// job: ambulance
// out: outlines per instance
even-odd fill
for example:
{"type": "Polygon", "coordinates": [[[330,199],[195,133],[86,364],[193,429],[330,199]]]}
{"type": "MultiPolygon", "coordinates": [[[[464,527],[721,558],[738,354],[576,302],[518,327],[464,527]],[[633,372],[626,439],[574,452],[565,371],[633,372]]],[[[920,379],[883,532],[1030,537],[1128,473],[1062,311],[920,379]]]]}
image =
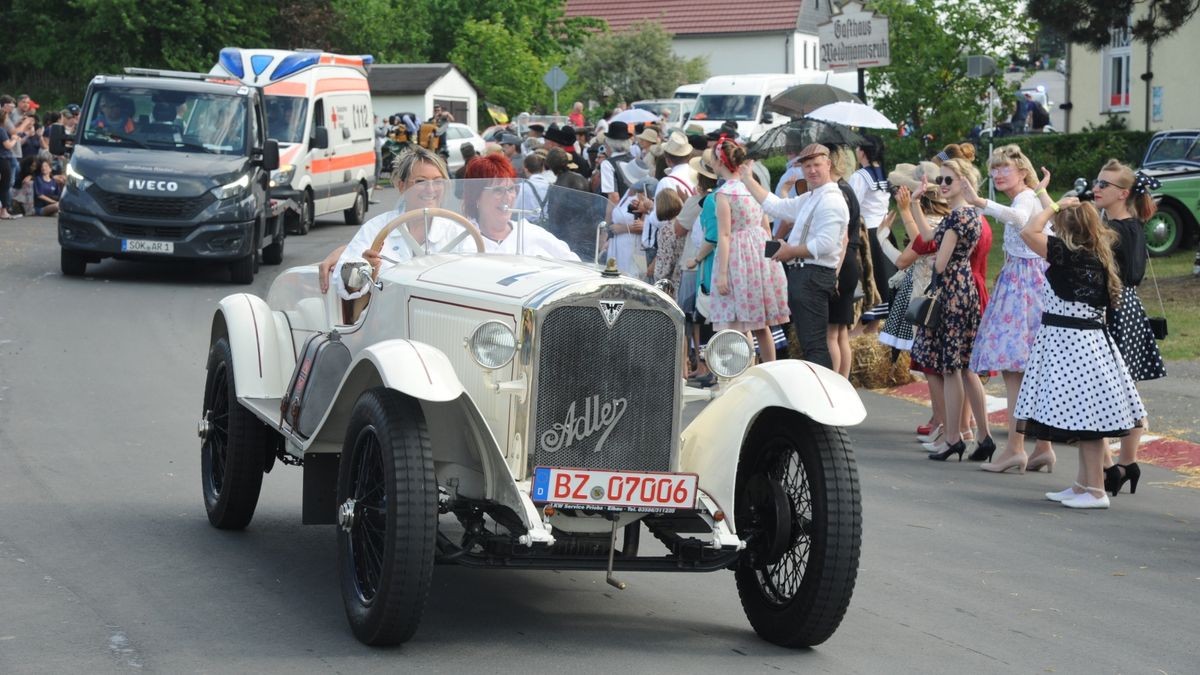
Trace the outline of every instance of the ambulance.
{"type": "Polygon", "coordinates": [[[306,235],[316,217],[341,211],[347,225],[357,225],[363,222],[375,181],[376,158],[372,107],[366,71],[373,62],[372,56],[345,56],[318,51],[224,48],[209,74],[234,79],[262,89],[265,101],[269,137],[279,142],[280,168],[272,173],[271,197],[294,200],[299,209],[290,216],[289,231],[306,235]]]}

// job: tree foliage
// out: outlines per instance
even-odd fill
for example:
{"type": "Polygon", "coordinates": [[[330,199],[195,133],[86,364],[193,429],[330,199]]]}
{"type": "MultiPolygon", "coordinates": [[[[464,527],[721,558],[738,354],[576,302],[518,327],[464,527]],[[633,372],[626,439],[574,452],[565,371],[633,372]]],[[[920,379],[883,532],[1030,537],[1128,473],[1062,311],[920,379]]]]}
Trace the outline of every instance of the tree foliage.
{"type": "Polygon", "coordinates": [[[620,101],[668,97],[679,84],[704,79],[707,75],[707,62],[703,57],[685,59],[674,54],[671,47],[672,35],[655,22],[639,22],[624,32],[602,32],[593,34],[572,56],[572,67],[579,80],[579,86],[586,96],[610,104],[620,101]]]}
{"type": "Polygon", "coordinates": [[[894,121],[904,121],[921,134],[931,134],[939,141],[957,141],[984,117],[988,88],[993,85],[1000,93],[1008,90],[999,71],[989,78],[968,78],[965,57],[969,55],[987,55],[1004,64],[1008,55],[1020,52],[1034,31],[1031,22],[1011,0],[876,0],[874,9],[890,18],[891,66],[870,69],[867,91],[872,105],[894,121]]]}
{"type": "Polygon", "coordinates": [[[1174,32],[1192,18],[1200,7],[1200,0],[1039,0],[1027,4],[1029,15],[1034,19],[1064,35],[1071,42],[1084,45],[1093,50],[1097,50],[1109,44],[1111,37],[1110,30],[1128,26],[1129,17],[1133,16],[1132,33],[1135,39],[1146,44],[1152,44],[1174,32]]]}
{"type": "Polygon", "coordinates": [[[460,42],[449,55],[449,60],[454,63],[481,88],[481,97],[512,110],[529,110],[539,92],[546,89],[540,79],[547,68],[525,40],[511,32],[506,26],[488,20],[478,21],[471,19],[459,27],[460,42]]]}

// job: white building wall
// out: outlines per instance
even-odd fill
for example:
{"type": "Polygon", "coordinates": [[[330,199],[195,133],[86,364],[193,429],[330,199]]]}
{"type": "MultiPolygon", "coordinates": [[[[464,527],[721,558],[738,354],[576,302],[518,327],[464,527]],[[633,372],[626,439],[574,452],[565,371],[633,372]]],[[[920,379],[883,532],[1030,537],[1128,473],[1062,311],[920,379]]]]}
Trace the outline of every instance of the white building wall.
{"type": "Polygon", "coordinates": [[[793,50],[791,44],[791,35],[778,34],[751,36],[676,36],[672,43],[673,52],[684,58],[707,57],[710,76],[752,73],[788,73],[795,72],[792,66],[793,50]]]}
{"type": "Polygon", "coordinates": [[[380,95],[372,94],[372,104],[374,111],[381,119],[385,119],[390,115],[409,112],[416,114],[422,120],[427,119],[432,110],[431,105],[426,108],[425,97],[421,94],[400,96],[396,95],[380,95]]]}
{"type": "Polygon", "coordinates": [[[478,98],[477,93],[466,78],[456,69],[452,69],[429,87],[424,98],[423,113],[426,119],[432,115],[432,108],[434,99],[461,101],[466,103],[468,119],[456,121],[467,124],[473,129],[478,129],[478,98]]]}

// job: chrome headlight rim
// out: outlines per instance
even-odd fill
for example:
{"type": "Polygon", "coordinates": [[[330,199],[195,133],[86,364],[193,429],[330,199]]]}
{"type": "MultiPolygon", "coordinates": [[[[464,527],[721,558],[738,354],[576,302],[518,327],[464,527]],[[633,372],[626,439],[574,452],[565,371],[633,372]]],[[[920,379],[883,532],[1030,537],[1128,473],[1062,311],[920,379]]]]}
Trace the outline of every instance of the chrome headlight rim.
{"type": "Polygon", "coordinates": [[[753,364],[755,352],[752,343],[748,337],[741,332],[727,329],[717,332],[708,342],[705,351],[705,358],[708,368],[719,377],[725,379],[731,379],[740,376],[753,364]]]}
{"type": "Polygon", "coordinates": [[[512,328],[504,322],[499,320],[490,320],[482,323],[473,330],[467,342],[467,347],[473,360],[482,368],[489,370],[495,370],[506,366],[513,361],[517,352],[517,341],[516,336],[512,328]]]}

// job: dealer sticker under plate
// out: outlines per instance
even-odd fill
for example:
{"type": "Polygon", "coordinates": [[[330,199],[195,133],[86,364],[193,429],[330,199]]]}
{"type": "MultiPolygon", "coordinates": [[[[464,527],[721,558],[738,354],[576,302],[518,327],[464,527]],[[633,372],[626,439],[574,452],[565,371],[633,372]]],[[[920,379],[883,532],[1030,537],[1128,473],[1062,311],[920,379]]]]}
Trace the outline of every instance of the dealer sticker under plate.
{"type": "Polygon", "coordinates": [[[672,512],[678,509],[693,509],[696,503],[698,478],[695,474],[618,471],[549,467],[535,467],[532,482],[532,501],[568,508],[590,508],[644,512],[672,512]]]}
{"type": "Polygon", "coordinates": [[[173,253],[173,242],[165,241],[141,240],[130,240],[126,239],[122,241],[122,251],[127,252],[169,254],[173,253]]]}

